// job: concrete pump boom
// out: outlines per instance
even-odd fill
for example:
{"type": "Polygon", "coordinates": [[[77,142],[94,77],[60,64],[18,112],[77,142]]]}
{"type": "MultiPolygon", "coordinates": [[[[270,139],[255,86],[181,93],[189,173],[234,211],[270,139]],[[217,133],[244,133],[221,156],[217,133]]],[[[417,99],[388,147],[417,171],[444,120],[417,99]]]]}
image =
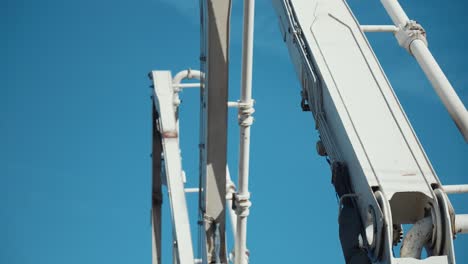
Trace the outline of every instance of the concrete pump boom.
{"type": "Polygon", "coordinates": [[[468,113],[427,49],[424,29],[420,25],[408,19],[396,0],[382,1],[397,26],[375,27],[361,27],[344,0],[274,0],[274,4],[280,21],[280,30],[301,83],[304,109],[312,112],[321,139],[317,144],[318,153],[328,157],[331,165],[333,185],[340,198],[340,237],[345,258],[348,263],[455,263],[453,244],[454,212],[437,176],[362,30],[378,31],[387,30],[394,32],[400,44],[417,58],[466,139],[468,113]],[[400,257],[393,255],[393,246],[399,243],[403,224],[412,224],[413,228],[403,239],[400,257]],[[412,258],[420,259],[422,247],[428,248],[429,256],[423,260],[407,259],[412,258]]]}
{"type": "MultiPolygon", "coordinates": [[[[448,193],[468,193],[468,185],[442,185],[414,131],[366,37],[364,32],[390,32],[395,35],[399,44],[415,57],[430,81],[464,137],[468,142],[468,112],[428,49],[425,30],[419,24],[409,19],[396,0],[381,0],[395,25],[361,26],[344,0],[272,0],[278,16],[281,36],[287,47],[301,85],[301,109],[311,112],[320,136],[317,146],[318,154],[327,158],[332,174],[332,181],[339,198],[339,230],[343,253],[347,264],[375,263],[382,264],[455,264],[453,239],[456,234],[468,233],[468,215],[456,214],[447,196],[448,193]],[[399,254],[394,254],[394,246],[401,244],[399,254]],[[413,225],[405,234],[402,225],[413,225]],[[423,248],[428,256],[422,257],[423,248]]],[[[252,77],[254,0],[244,0],[244,17],[240,101],[228,103],[229,41],[231,0],[200,0],[201,16],[201,71],[187,70],[180,72],[173,77],[169,71],[152,71],[149,76],[153,83],[153,153],[152,220],[153,264],[163,263],[161,256],[161,220],[162,186],[167,185],[172,223],[173,264],[212,263],[248,264],[249,260],[247,245],[247,218],[251,204],[248,188],[249,174],[250,127],[253,121],[252,77]],[[179,145],[179,91],[190,87],[200,87],[200,101],[199,188],[185,188],[185,179],[179,145]],[[227,163],[227,112],[229,107],[237,108],[240,131],[238,175],[238,190],[231,180],[227,163]],[[198,217],[200,258],[195,258],[185,193],[199,193],[198,217]],[[226,230],[226,214],[230,217],[233,242],[229,251],[226,230]],[[183,84],[184,79],[198,79],[199,83],[183,84]]]]}

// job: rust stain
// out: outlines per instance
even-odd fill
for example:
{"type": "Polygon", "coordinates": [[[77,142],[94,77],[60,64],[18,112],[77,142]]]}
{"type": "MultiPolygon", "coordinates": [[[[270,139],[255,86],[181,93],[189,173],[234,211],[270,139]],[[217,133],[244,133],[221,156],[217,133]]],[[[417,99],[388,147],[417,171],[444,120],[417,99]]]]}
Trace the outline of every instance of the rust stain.
{"type": "Polygon", "coordinates": [[[168,132],[163,132],[162,137],[165,138],[176,138],[178,137],[178,133],[175,131],[166,131],[168,132]]]}

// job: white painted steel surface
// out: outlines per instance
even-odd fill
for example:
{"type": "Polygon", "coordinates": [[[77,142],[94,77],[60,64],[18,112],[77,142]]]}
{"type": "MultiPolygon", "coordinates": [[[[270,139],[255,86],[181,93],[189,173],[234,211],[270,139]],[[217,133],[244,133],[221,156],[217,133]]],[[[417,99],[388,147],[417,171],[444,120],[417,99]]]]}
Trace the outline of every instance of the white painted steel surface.
{"type": "Polygon", "coordinates": [[[388,13],[392,20],[395,24],[397,26],[404,26],[409,19],[399,3],[395,0],[381,0],[381,2],[388,13]]]}
{"type": "Polygon", "coordinates": [[[173,103],[174,97],[174,92],[172,86],[172,79],[169,71],[152,71],[152,77],[154,85],[154,99],[159,115],[159,121],[163,150],[166,177],[173,224],[174,241],[177,243],[174,247],[174,253],[178,263],[183,264],[192,264],[194,261],[191,233],[183,182],[180,152],[176,116],[173,103]]]}
{"type": "MultiPolygon", "coordinates": [[[[445,193],[468,193],[468,185],[444,186],[438,189],[441,185],[363,32],[393,32],[400,36],[409,20],[396,0],[381,0],[396,26],[378,25],[360,26],[344,0],[274,0],[280,19],[280,27],[283,39],[287,43],[292,60],[312,111],[325,148],[331,162],[339,161],[347,165],[354,193],[342,195],[358,200],[361,218],[365,218],[370,206],[376,213],[376,225],[384,235],[378,237],[378,244],[383,244],[383,254],[374,263],[412,264],[416,263],[435,264],[447,263],[455,264],[453,249],[452,233],[468,233],[468,215],[456,215],[453,230],[450,219],[450,204],[445,193]],[[415,224],[405,241],[401,256],[413,258],[395,258],[392,253],[392,224],[415,224]],[[428,239],[429,233],[437,235],[445,240],[441,256],[432,256],[422,260],[416,260],[422,247],[428,239]],[[426,209],[432,205],[439,206],[441,215],[427,219],[426,209]],[[444,225],[432,222],[437,217],[441,218],[444,225]],[[432,226],[436,226],[437,232],[432,232],[432,226]]],[[[239,111],[240,140],[238,192],[233,184],[227,166],[225,173],[225,190],[218,186],[220,174],[211,170],[206,158],[201,158],[202,166],[207,166],[201,173],[207,173],[211,182],[204,186],[199,193],[199,188],[184,188],[183,175],[178,138],[179,132],[176,112],[179,104],[178,91],[183,88],[203,86],[207,84],[201,71],[186,70],[179,73],[172,79],[169,71],[155,71],[151,73],[154,84],[154,99],[158,112],[169,198],[173,223],[174,247],[174,263],[207,263],[209,257],[204,254],[203,259],[194,259],[185,193],[197,193],[201,195],[209,188],[211,197],[206,197],[206,204],[211,203],[208,216],[221,228],[215,232],[206,230],[211,227],[205,222],[206,236],[214,238],[206,247],[214,248],[214,240],[225,250],[224,237],[225,207],[228,207],[235,243],[235,264],[248,264],[247,235],[247,220],[250,204],[250,194],[248,190],[249,172],[250,127],[253,121],[252,78],[254,9],[255,0],[245,0],[242,57],[241,99],[237,102],[228,102],[222,91],[223,101],[210,99],[214,106],[202,115],[202,144],[214,139],[219,147],[220,135],[213,133],[207,136],[207,130],[215,131],[216,125],[206,120],[210,113],[218,113],[219,108],[236,107],[239,111]],[[181,84],[182,79],[202,79],[201,83],[181,84]]],[[[468,113],[428,49],[424,39],[409,39],[407,48],[416,58],[467,140],[468,113]]],[[[213,55],[211,69],[216,69],[218,74],[208,75],[215,84],[227,82],[227,75],[219,76],[221,64],[228,65],[228,44],[229,12],[226,3],[208,1],[208,8],[211,15],[221,12],[223,16],[208,22],[220,28],[215,35],[211,30],[209,44],[218,46],[223,56],[213,55]]],[[[212,148],[209,153],[216,157],[216,164],[223,164],[219,154],[225,155],[225,149],[212,148]]],[[[205,90],[201,102],[209,102],[208,97],[219,99],[218,93],[209,94],[205,90]]],[[[157,252],[153,250],[153,263],[157,262],[157,252]]],[[[224,253],[216,253],[221,261],[225,258],[224,253]]],[[[152,239],[155,244],[155,230],[152,239]]]]}
{"type": "MultiPolygon", "coordinates": [[[[287,43],[292,61],[302,85],[308,94],[308,100],[313,112],[321,138],[329,138],[324,144],[331,161],[344,162],[348,167],[354,192],[359,196],[361,219],[365,219],[368,207],[379,208],[376,204],[372,189],[380,189],[385,200],[390,202],[391,210],[386,219],[392,218],[394,224],[412,224],[425,217],[425,208],[437,200],[431,186],[441,186],[439,181],[375,55],[365,37],[361,27],[344,1],[340,0],[278,0],[274,3],[280,19],[280,26],[284,41],[287,43]]],[[[383,259],[377,263],[404,263],[392,256],[391,227],[384,240],[385,248],[383,259]]],[[[424,261],[440,260],[440,257],[430,257],[424,261]]],[[[454,263],[454,259],[446,260],[438,263],[454,263]]],[[[382,211],[378,210],[378,220],[382,215],[382,211]]],[[[401,14],[394,14],[395,17],[402,18],[401,14]]],[[[449,248],[452,243],[445,243],[449,248]]]]}
{"type": "Polygon", "coordinates": [[[398,31],[398,27],[391,25],[361,25],[361,27],[362,31],[367,32],[389,32],[394,33],[398,31]]]}
{"type": "Polygon", "coordinates": [[[229,66],[229,49],[231,0],[204,0],[200,1],[202,9],[202,24],[201,28],[202,34],[201,57],[201,67],[205,75],[202,79],[203,88],[201,92],[200,143],[200,177],[203,190],[200,196],[200,220],[205,224],[201,239],[204,243],[201,247],[203,263],[211,263],[215,262],[226,263],[228,258],[226,248],[226,188],[227,140],[227,133],[229,66]]]}
{"type": "Polygon", "coordinates": [[[239,106],[239,102],[228,102],[228,107],[231,108],[238,108],[239,106]]]}
{"type": "Polygon", "coordinates": [[[239,161],[238,192],[236,196],[237,218],[237,226],[235,242],[235,264],[248,264],[247,247],[247,217],[249,213],[250,201],[250,194],[248,190],[249,176],[250,139],[250,129],[253,119],[250,115],[253,113],[252,88],[253,43],[254,21],[254,16],[255,0],[244,0],[243,36],[242,57],[241,82],[241,97],[239,111],[240,139],[239,161]]]}
{"type": "Polygon", "coordinates": [[[464,234],[468,234],[468,214],[457,214],[455,217],[455,233],[464,234]]]}
{"type": "Polygon", "coordinates": [[[188,69],[179,72],[174,76],[172,81],[173,85],[173,86],[177,86],[181,84],[181,82],[185,79],[195,79],[199,80],[202,78],[202,74],[201,72],[197,70],[188,69]]]}
{"type": "Polygon", "coordinates": [[[444,191],[448,194],[455,194],[468,193],[468,184],[464,184],[460,185],[444,185],[443,187],[444,191]]]}
{"type": "MultiPolygon", "coordinates": [[[[424,41],[419,38],[413,40],[409,43],[409,47],[405,47],[415,58],[423,70],[438,95],[462,134],[466,142],[468,142],[468,111],[438,64],[430,52],[424,38],[424,41]]],[[[381,0],[384,7],[394,23],[397,26],[402,30],[406,24],[410,22],[410,20],[397,0],[381,0]]]]}
{"type": "MultiPolygon", "coordinates": [[[[314,57],[310,62],[311,71],[318,80],[310,85],[322,87],[323,103],[328,125],[332,128],[332,136],[345,160],[350,167],[353,178],[360,179],[356,186],[382,186],[389,201],[395,193],[416,191],[432,198],[431,188],[428,183],[438,184],[438,180],[417,139],[388,81],[357,23],[345,3],[339,0],[315,1],[293,0],[295,14],[307,45],[314,57]]],[[[294,50],[290,50],[300,79],[307,78],[302,72],[306,70],[301,62],[305,59],[294,50]]],[[[294,42],[288,39],[289,48],[296,49],[294,42]]],[[[315,98],[314,94],[310,94],[310,101],[314,102],[315,98]]],[[[366,193],[370,191],[368,187],[360,191],[366,193]]]]}
{"type": "MultiPolygon", "coordinates": [[[[180,104],[179,94],[178,93],[180,92],[181,88],[200,87],[200,83],[194,84],[182,84],[181,82],[186,79],[194,79],[201,80],[202,76],[202,75],[201,71],[188,69],[189,70],[185,70],[181,71],[175,75],[172,81],[172,86],[174,93],[174,107],[178,107],[180,104]]],[[[180,128],[178,124],[179,120],[178,119],[176,120],[177,124],[177,129],[180,128]]]]}
{"type": "Polygon", "coordinates": [[[197,193],[199,192],[199,188],[186,188],[184,189],[185,193],[197,193]]]}
{"type": "Polygon", "coordinates": [[[180,91],[180,88],[199,88],[201,84],[199,83],[190,83],[182,84],[182,81],[186,79],[192,79],[201,80],[203,76],[202,72],[201,72],[197,70],[188,69],[186,70],[181,71],[175,75],[172,81],[174,90],[176,92],[180,91]]]}
{"type": "Polygon", "coordinates": [[[172,86],[175,88],[198,88],[202,85],[199,83],[185,83],[187,84],[182,84],[172,86]]]}

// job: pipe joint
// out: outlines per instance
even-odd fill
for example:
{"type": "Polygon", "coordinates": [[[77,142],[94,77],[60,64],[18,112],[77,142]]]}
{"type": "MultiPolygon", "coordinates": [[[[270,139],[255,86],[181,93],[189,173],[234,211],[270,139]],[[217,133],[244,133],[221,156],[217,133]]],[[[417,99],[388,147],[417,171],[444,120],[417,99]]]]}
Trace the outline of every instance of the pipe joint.
{"type": "Polygon", "coordinates": [[[254,102],[252,99],[251,101],[246,103],[242,102],[241,101],[238,105],[238,121],[240,126],[245,127],[250,127],[253,123],[254,119],[252,115],[256,111],[253,107],[254,102]]]}
{"type": "Polygon", "coordinates": [[[247,217],[249,214],[249,209],[252,204],[250,201],[250,194],[248,193],[246,194],[235,194],[234,197],[234,201],[233,206],[236,213],[239,217],[247,217]]]}
{"type": "Polygon", "coordinates": [[[410,20],[404,25],[400,25],[398,30],[397,30],[395,35],[398,42],[400,46],[407,50],[410,54],[412,54],[411,49],[411,43],[416,40],[421,40],[427,47],[428,45],[426,37],[426,32],[422,26],[415,21],[411,20],[410,20]]]}
{"type": "Polygon", "coordinates": [[[197,70],[193,70],[189,68],[189,69],[181,71],[175,75],[172,81],[173,85],[174,92],[177,93],[181,91],[181,87],[180,85],[183,79],[194,79],[201,80],[204,76],[205,75],[201,72],[197,70]]]}

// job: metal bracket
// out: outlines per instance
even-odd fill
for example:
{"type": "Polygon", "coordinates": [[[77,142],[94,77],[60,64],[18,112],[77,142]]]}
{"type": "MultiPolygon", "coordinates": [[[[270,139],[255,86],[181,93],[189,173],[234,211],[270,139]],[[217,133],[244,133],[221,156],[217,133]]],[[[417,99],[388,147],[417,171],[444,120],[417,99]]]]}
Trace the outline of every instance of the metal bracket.
{"type": "Polygon", "coordinates": [[[235,193],[233,198],[234,198],[233,208],[238,216],[243,217],[247,217],[249,214],[249,209],[252,204],[250,201],[250,194],[244,195],[240,195],[239,193],[235,193]]]}
{"type": "Polygon", "coordinates": [[[255,111],[254,107],[253,109],[254,102],[252,99],[249,103],[241,102],[238,103],[238,122],[240,126],[246,127],[250,127],[253,123],[254,119],[252,115],[255,111]]]}
{"type": "Polygon", "coordinates": [[[178,121],[176,117],[176,109],[173,104],[174,94],[171,75],[169,71],[152,71],[150,78],[153,82],[154,88],[154,103],[159,117],[157,125],[161,134],[161,143],[164,162],[164,170],[166,174],[167,185],[171,210],[172,214],[174,241],[174,251],[180,263],[193,263],[194,259],[187,204],[185,197],[182,168],[178,135],[178,121]]]}
{"type": "Polygon", "coordinates": [[[423,41],[426,46],[428,46],[428,45],[426,37],[426,32],[422,26],[415,21],[411,20],[409,20],[404,26],[400,26],[398,32],[397,30],[395,36],[400,46],[407,50],[409,53],[413,55],[411,50],[410,48],[413,41],[418,39],[423,41]]]}

